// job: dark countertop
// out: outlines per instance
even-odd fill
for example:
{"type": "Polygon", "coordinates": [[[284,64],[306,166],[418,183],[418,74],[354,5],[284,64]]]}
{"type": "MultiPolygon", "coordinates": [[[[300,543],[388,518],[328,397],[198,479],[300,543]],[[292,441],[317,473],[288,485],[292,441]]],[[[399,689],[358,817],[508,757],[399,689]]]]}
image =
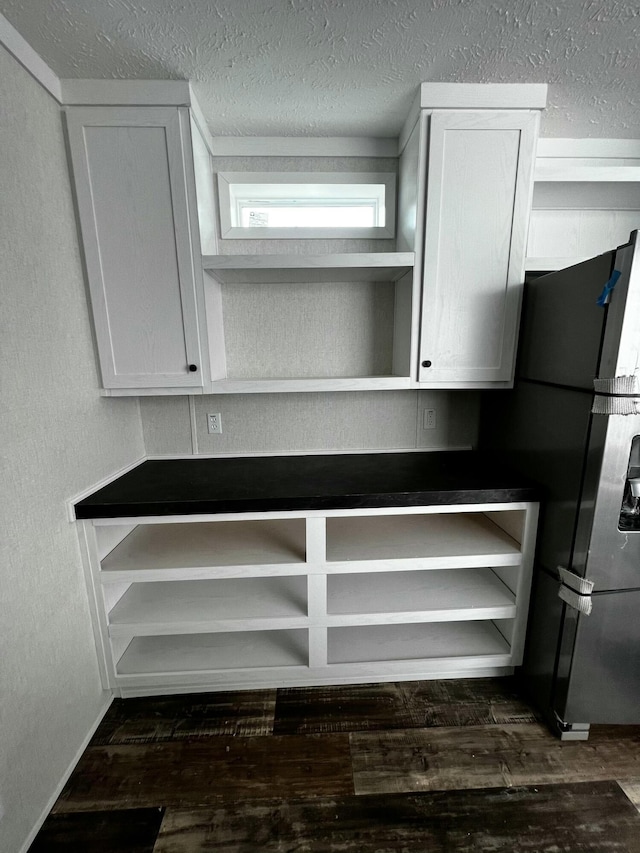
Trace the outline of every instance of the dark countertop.
{"type": "Polygon", "coordinates": [[[474,451],[440,451],[430,452],[215,458],[190,457],[182,459],[148,460],[76,504],[77,519],[248,512],[290,511],[536,501],[541,497],[536,486],[491,456],[474,451]]]}

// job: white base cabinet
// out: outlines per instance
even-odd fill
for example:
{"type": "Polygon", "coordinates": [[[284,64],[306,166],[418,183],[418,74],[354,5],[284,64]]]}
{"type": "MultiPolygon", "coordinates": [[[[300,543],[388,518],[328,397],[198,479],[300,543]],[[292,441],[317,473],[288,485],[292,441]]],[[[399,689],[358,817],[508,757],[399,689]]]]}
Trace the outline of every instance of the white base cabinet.
{"type": "Polygon", "coordinates": [[[472,505],[91,520],[79,522],[104,685],[120,697],[228,689],[478,676],[508,674],[521,663],[528,606],[538,506],[534,502],[472,505]]]}

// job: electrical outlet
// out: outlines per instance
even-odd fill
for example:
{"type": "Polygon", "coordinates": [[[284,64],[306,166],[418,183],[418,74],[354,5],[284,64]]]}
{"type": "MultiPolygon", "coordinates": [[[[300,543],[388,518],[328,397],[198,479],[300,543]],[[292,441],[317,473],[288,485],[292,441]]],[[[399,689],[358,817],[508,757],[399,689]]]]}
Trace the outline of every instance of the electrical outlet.
{"type": "Polygon", "coordinates": [[[433,408],[423,409],[423,430],[431,430],[436,429],[436,410],[433,408]]]}
{"type": "Polygon", "coordinates": [[[221,413],[210,413],[207,415],[208,429],[209,434],[222,434],[222,430],[221,413]]]}

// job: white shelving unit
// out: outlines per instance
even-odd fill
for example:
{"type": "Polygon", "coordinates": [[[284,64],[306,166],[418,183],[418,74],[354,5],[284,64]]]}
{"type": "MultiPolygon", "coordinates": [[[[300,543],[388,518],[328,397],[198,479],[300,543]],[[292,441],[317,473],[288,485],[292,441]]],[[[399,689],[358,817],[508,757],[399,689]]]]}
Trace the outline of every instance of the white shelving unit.
{"type": "Polygon", "coordinates": [[[105,687],[122,696],[206,690],[508,674],[522,661],[538,504],[507,503],[459,506],[239,514],[234,515],[92,520],[80,522],[94,619],[105,687]]]}
{"type": "Polygon", "coordinates": [[[203,257],[213,393],[249,393],[290,391],[397,389],[410,388],[410,325],[415,254],[411,252],[310,255],[219,255],[203,257]]]}
{"type": "Polygon", "coordinates": [[[538,143],[531,217],[527,249],[526,269],[537,271],[555,270],[578,263],[626,242],[631,231],[640,227],[640,142],[636,140],[594,139],[540,139],[538,143]]]}

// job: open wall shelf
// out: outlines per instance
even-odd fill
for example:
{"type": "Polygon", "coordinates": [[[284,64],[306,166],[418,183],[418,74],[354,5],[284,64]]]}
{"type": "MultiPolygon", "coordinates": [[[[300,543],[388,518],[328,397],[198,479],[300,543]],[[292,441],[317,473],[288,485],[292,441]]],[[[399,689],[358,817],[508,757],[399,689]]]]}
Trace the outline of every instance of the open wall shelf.
{"type": "Polygon", "coordinates": [[[410,344],[414,256],[413,252],[310,255],[216,255],[203,258],[213,393],[236,393],[410,388],[410,344]]]}
{"type": "Polygon", "coordinates": [[[640,145],[637,140],[593,139],[541,139],[538,144],[531,215],[527,248],[526,269],[532,271],[552,271],[576,264],[627,242],[630,232],[640,225],[640,145]]]}
{"type": "Polygon", "coordinates": [[[354,253],[311,255],[273,254],[263,255],[216,255],[203,257],[204,271],[223,284],[257,283],[262,284],[306,281],[311,283],[331,281],[349,282],[362,281],[380,281],[395,282],[412,270],[416,256],[411,252],[382,253],[354,253]]]}

